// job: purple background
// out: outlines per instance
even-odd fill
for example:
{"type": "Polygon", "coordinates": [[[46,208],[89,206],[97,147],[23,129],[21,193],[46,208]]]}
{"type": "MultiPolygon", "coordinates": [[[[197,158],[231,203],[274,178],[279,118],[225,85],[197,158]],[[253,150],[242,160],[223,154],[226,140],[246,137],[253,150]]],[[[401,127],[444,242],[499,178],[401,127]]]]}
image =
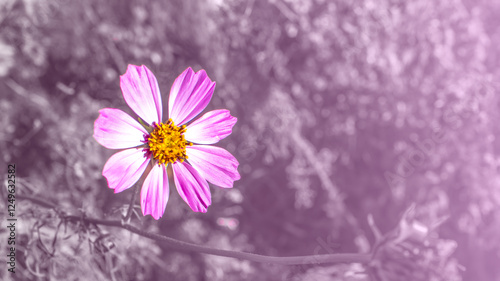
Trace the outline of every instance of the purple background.
{"type": "MultiPolygon", "coordinates": [[[[0,148],[3,162],[17,164],[18,193],[44,197],[69,212],[102,218],[118,218],[131,197],[131,190],[115,195],[101,175],[102,167],[113,152],[98,145],[91,136],[99,108],[114,107],[132,113],[123,100],[119,86],[119,76],[125,72],[127,64],[145,64],[156,74],[165,101],[174,78],[190,65],[196,70],[203,68],[218,85],[208,109],[228,108],[238,120],[232,135],[217,144],[233,153],[240,163],[241,178],[230,191],[212,187],[213,203],[206,214],[193,213],[172,188],[165,215],[160,221],[141,216],[133,221],[152,231],[194,243],[276,256],[312,255],[316,252],[366,252],[375,239],[365,219],[369,213],[384,233],[394,228],[404,210],[413,202],[417,204],[417,217],[428,225],[447,215],[449,219],[437,230],[441,238],[456,242],[456,249],[450,260],[451,268],[437,268],[441,271],[459,275],[458,280],[500,280],[500,246],[499,107],[500,1],[482,1],[391,1],[387,0],[337,1],[239,1],[110,1],[1,1],[0,6],[0,148]]],[[[106,255],[96,255],[87,246],[96,242],[96,234],[72,229],[55,245],[56,255],[50,258],[36,246],[38,225],[43,222],[40,240],[53,238],[58,222],[55,213],[23,201],[16,201],[23,219],[16,233],[24,251],[19,256],[20,280],[34,280],[34,275],[25,268],[37,266],[46,278],[66,280],[161,280],[366,280],[361,268],[352,265],[292,267],[263,264],[205,255],[179,253],[118,229],[105,228],[116,247],[106,255]]],[[[3,247],[8,233],[2,227],[0,238],[3,247]]]]}

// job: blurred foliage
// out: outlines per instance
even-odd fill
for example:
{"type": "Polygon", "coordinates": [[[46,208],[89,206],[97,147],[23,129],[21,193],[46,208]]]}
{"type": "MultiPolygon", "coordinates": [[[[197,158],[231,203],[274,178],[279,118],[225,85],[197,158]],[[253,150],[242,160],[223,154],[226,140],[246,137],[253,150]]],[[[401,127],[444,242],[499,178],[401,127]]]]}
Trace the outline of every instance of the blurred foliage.
{"type": "MultiPolygon", "coordinates": [[[[219,143],[239,159],[242,178],[231,191],[213,188],[213,203],[207,214],[193,214],[177,195],[171,196],[164,217],[158,222],[141,216],[140,223],[160,233],[196,243],[272,255],[310,255],[318,248],[320,253],[367,251],[374,240],[365,218],[372,213],[383,232],[393,228],[404,209],[415,201],[420,221],[431,222],[448,214],[449,220],[439,228],[441,236],[458,242],[454,263],[464,266],[463,280],[491,280],[500,278],[498,263],[500,259],[500,219],[499,136],[498,90],[500,53],[499,4],[492,0],[477,1],[323,0],[219,1],[131,1],[5,0],[0,2],[0,111],[0,146],[3,162],[17,165],[18,192],[42,196],[74,213],[103,218],[119,218],[132,192],[113,194],[100,172],[111,152],[92,140],[93,124],[101,107],[116,107],[131,113],[120,94],[119,77],[129,64],[145,64],[155,73],[166,102],[171,83],[185,67],[203,68],[218,85],[208,110],[227,107],[238,120],[233,135],[219,143]]],[[[38,242],[50,245],[60,223],[50,212],[17,200],[24,220],[17,233],[20,244],[19,266],[26,281],[36,275],[67,280],[156,280],[162,278],[181,280],[365,280],[358,265],[322,267],[278,267],[197,254],[184,254],[161,248],[151,241],[113,229],[83,229],[73,226],[54,246],[52,256],[39,249],[38,242]],[[95,252],[93,243],[108,232],[117,246],[105,253],[95,252]]],[[[7,232],[1,229],[0,243],[5,243],[7,232]]],[[[456,271],[456,266],[443,270],[456,271]]]]}

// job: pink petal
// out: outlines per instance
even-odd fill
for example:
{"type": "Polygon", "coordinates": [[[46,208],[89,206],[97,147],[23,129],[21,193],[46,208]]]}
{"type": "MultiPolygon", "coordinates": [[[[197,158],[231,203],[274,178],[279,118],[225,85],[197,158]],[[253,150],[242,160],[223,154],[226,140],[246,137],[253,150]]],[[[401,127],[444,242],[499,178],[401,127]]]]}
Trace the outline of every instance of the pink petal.
{"type": "Polygon", "coordinates": [[[197,143],[204,144],[213,144],[226,137],[231,134],[232,128],[237,121],[236,117],[231,116],[229,110],[216,110],[208,112],[198,119],[186,127],[186,131],[185,136],[186,140],[197,143]]]}
{"type": "Polygon", "coordinates": [[[144,216],[150,214],[157,220],[163,215],[166,207],[169,196],[169,186],[168,181],[167,172],[164,165],[158,165],[156,163],[146,178],[143,184],[141,192],[141,208],[144,216]]]}
{"type": "Polygon", "coordinates": [[[141,118],[146,122],[150,124],[154,122],[160,123],[162,119],[162,102],[159,87],[156,79],[153,73],[145,66],[128,65],[126,73],[120,77],[120,85],[125,100],[131,109],[141,118]]]}
{"type": "Polygon", "coordinates": [[[196,73],[189,67],[178,77],[177,77],[172,86],[169,98],[169,115],[177,126],[188,122],[204,110],[211,98],[215,87],[215,82],[212,82],[204,70],[201,70],[196,73]]]}
{"type": "Polygon", "coordinates": [[[202,178],[198,172],[190,165],[186,163],[176,162],[172,164],[175,185],[179,194],[182,198],[191,208],[194,212],[206,212],[208,207],[211,203],[211,196],[209,186],[206,180],[202,178]]]}
{"type": "Polygon", "coordinates": [[[237,170],[239,164],[235,157],[225,149],[219,147],[203,145],[195,145],[186,148],[186,152],[188,156],[188,161],[199,173],[203,177],[211,183],[224,188],[233,188],[233,182],[240,179],[240,175],[237,170]]]}
{"type": "Polygon", "coordinates": [[[118,109],[104,108],[99,111],[100,114],[94,124],[94,139],[100,144],[110,149],[121,149],[135,147],[143,144],[142,140],[144,139],[143,135],[147,133],[145,129],[136,121],[126,113],[118,109]]]}
{"type": "Polygon", "coordinates": [[[144,172],[149,162],[149,158],[145,158],[142,149],[134,148],[130,148],[116,153],[110,157],[104,166],[103,175],[107,179],[108,185],[111,188],[117,193],[129,188],[135,183],[136,183],[144,172]]]}

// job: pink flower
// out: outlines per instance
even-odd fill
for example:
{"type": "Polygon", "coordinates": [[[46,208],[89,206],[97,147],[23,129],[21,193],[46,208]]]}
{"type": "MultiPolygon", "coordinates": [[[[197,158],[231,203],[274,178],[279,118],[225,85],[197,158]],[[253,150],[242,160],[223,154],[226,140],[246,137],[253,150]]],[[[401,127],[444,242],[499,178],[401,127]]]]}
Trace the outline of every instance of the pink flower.
{"type": "Polygon", "coordinates": [[[94,123],[94,137],[98,143],[110,149],[121,149],[121,151],[111,156],[103,168],[103,175],[111,188],[117,193],[129,188],[138,181],[148,168],[149,172],[143,183],[141,193],[141,207],[144,215],[150,214],[157,220],[163,215],[169,196],[169,184],[166,167],[170,163],[176,188],[183,200],[196,212],[206,212],[211,202],[211,194],[207,181],[224,188],[232,188],[234,181],[241,179],[237,169],[239,163],[232,154],[221,147],[209,146],[230,135],[237,118],[230,115],[228,110],[212,110],[186,126],[186,124],[203,111],[211,99],[215,86],[203,69],[196,73],[190,68],[186,69],[173,83],[168,101],[169,119],[162,123],[162,103],[158,83],[152,72],[145,66],[129,65],[125,74],[120,77],[120,85],[126,102],[139,117],[140,124],[122,110],[110,108],[100,109],[100,115],[94,123]]]}

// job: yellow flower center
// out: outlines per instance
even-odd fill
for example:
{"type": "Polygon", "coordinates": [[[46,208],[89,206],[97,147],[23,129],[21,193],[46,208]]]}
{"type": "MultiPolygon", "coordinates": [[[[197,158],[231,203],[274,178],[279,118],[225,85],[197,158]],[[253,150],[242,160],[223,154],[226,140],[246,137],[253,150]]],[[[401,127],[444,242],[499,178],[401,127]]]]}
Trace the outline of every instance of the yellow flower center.
{"type": "Polygon", "coordinates": [[[186,132],[185,125],[180,126],[176,126],[170,118],[166,123],[153,124],[153,130],[147,138],[150,153],[151,153],[154,159],[158,160],[158,164],[167,164],[168,162],[173,163],[177,161],[183,162],[188,157],[186,153],[186,146],[191,146],[193,143],[186,141],[183,134],[186,132]]]}

